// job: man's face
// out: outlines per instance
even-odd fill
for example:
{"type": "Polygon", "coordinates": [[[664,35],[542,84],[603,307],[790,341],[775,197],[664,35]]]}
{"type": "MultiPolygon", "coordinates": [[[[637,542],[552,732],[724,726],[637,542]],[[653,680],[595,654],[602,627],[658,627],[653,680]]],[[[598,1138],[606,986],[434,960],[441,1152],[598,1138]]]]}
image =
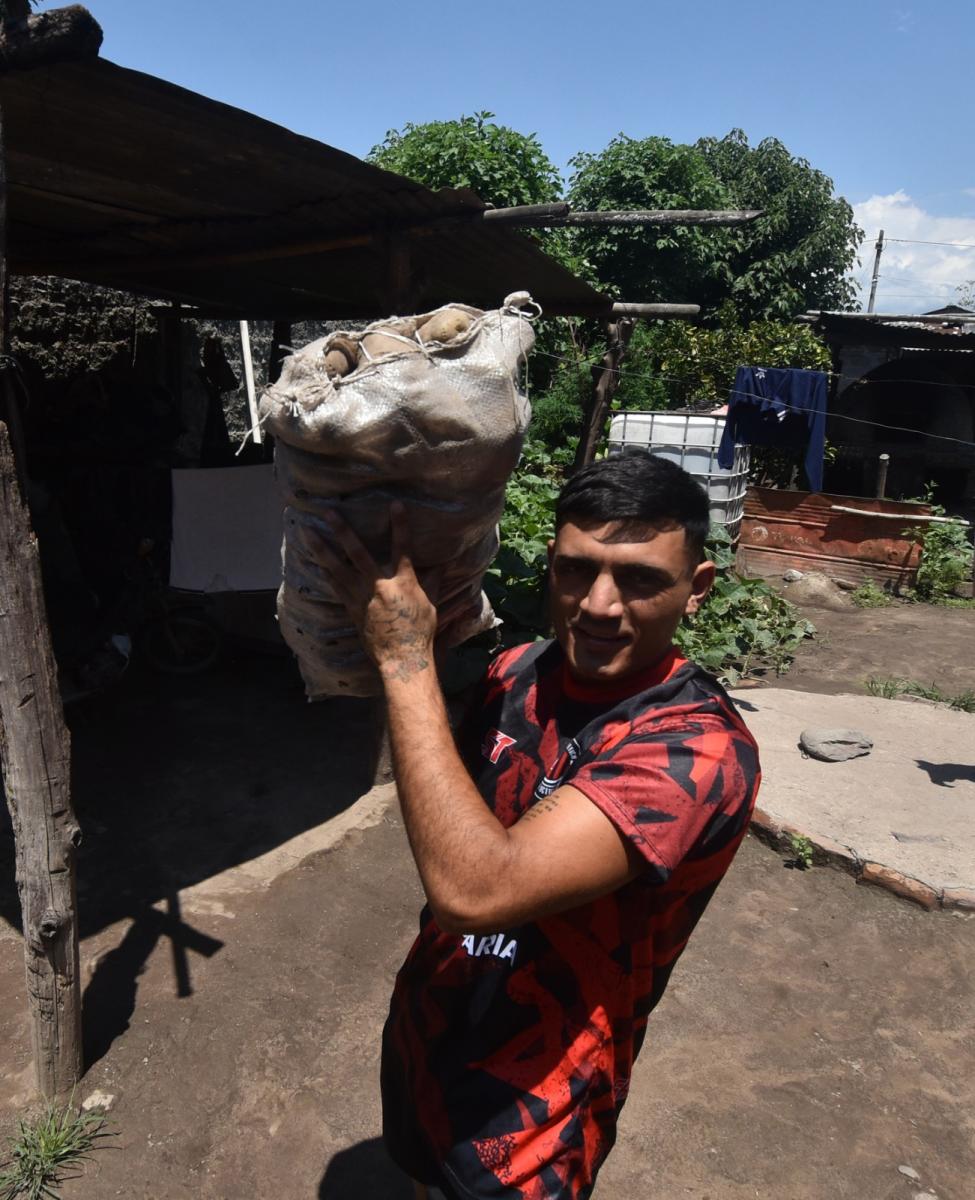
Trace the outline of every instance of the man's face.
{"type": "Polygon", "coordinates": [[[667,651],[683,615],[696,612],[714,582],[714,563],[692,563],[682,528],[635,527],[631,522],[575,522],[570,519],[563,524],[549,547],[551,614],[556,637],[563,649],[573,678],[590,683],[614,683],[651,666],[667,651]]]}

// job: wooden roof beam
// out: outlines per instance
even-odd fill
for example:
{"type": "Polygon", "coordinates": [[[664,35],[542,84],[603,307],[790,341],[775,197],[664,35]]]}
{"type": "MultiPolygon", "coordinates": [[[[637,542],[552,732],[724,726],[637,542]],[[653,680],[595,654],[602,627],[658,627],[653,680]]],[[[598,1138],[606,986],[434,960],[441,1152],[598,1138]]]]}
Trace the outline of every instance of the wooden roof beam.
{"type": "Polygon", "coordinates": [[[630,226],[734,226],[748,223],[763,215],[763,210],[636,210],[572,211],[566,203],[553,205],[521,206],[508,209],[487,209],[475,215],[474,219],[480,219],[488,223],[502,223],[516,227],[551,227],[604,225],[625,227],[630,226]]]}

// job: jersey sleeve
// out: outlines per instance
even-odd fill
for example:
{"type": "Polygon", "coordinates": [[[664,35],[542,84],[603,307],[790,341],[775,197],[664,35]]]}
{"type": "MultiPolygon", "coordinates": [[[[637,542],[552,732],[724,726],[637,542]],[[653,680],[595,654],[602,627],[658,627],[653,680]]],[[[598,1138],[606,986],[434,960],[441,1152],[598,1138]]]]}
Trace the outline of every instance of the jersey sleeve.
{"type": "Polygon", "coordinates": [[[568,783],[587,796],[601,810],[647,862],[652,877],[662,882],[687,858],[706,857],[736,845],[746,830],[754,803],[759,777],[758,757],[754,742],[746,733],[716,718],[656,723],[607,740],[592,759],[582,765],[568,783]]]}

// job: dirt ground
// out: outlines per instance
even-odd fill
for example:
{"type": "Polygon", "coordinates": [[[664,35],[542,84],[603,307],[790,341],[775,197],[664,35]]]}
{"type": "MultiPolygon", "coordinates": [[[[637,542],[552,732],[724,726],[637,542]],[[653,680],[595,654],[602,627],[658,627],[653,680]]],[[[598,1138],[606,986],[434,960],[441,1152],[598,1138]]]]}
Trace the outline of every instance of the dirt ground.
{"type": "MultiPolygon", "coordinates": [[[[64,1200],[168,1200],[279,1196],[284,1200],[409,1199],[379,1144],[378,1038],[394,974],[415,931],[420,892],[390,788],[368,820],[333,847],[284,870],[274,856],[352,807],[368,788],[369,712],[363,704],[305,705],[290,662],[269,658],[232,662],[199,679],[167,680],[132,674],[115,692],[72,713],[78,812],[87,835],[79,869],[88,1072],[80,1090],[113,1093],[114,1149],[100,1151],[83,1176],[64,1186],[64,1200]]],[[[594,1200],[637,1195],[669,1200],[742,1200],[754,1197],[970,1200],[975,1173],[975,1043],[971,1035],[975,972],[975,916],[926,912],[828,869],[799,873],[750,837],[697,933],[653,1022],[613,1153],[594,1200]]],[[[972,641],[975,612],[917,608],[808,612],[829,640],[806,646],[783,685],[817,691],[859,691],[866,675],[904,675],[954,691],[975,686],[972,641]]],[[[9,1127],[30,1097],[32,1072],[10,832],[0,827],[0,1124],[9,1127]]]]}
{"type": "Polygon", "coordinates": [[[950,696],[975,688],[975,609],[956,609],[896,602],[888,608],[832,610],[816,607],[802,608],[803,613],[817,628],[817,638],[804,641],[790,670],[784,676],[767,678],[767,684],[827,694],[863,692],[866,678],[906,678],[927,686],[933,683],[950,696]]]}

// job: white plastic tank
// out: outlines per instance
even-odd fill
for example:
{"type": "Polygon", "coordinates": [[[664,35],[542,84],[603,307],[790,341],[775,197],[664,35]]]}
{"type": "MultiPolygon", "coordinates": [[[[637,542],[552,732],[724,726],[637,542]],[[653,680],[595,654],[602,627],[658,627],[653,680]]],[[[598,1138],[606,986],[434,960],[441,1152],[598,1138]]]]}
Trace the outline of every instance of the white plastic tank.
{"type": "Polygon", "coordinates": [[[733,465],[729,470],[718,466],[717,456],[725,425],[724,416],[686,415],[669,412],[648,412],[629,411],[616,414],[611,421],[608,444],[610,454],[639,449],[645,450],[680,465],[707,490],[712,524],[722,525],[733,541],[737,539],[742,519],[750,462],[750,447],[735,445],[733,465]]]}

